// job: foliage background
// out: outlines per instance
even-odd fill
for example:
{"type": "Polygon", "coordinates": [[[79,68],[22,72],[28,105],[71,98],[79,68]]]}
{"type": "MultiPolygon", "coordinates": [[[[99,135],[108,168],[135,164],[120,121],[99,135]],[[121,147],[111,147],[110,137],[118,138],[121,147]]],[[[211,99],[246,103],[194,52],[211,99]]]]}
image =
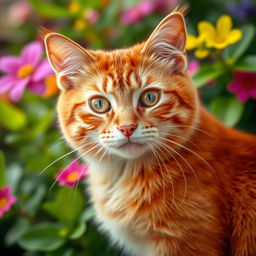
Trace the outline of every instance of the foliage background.
{"type": "MultiPolygon", "coordinates": [[[[55,183],[54,176],[63,166],[67,166],[77,155],[71,154],[54,162],[57,159],[70,151],[63,140],[58,130],[56,119],[55,107],[57,95],[46,97],[35,95],[26,90],[22,99],[18,102],[12,102],[7,94],[0,96],[0,147],[2,151],[0,159],[0,186],[10,185],[17,200],[10,211],[5,213],[0,220],[0,238],[1,255],[8,256],[20,255],[25,256],[62,256],[97,255],[104,256],[121,254],[108,246],[104,237],[98,233],[91,220],[94,213],[88,202],[88,198],[84,193],[84,180],[75,188],[61,187],[55,183]],[[44,173],[38,174],[45,169],[44,173]]],[[[30,0],[26,2],[29,6],[29,14],[23,20],[19,18],[19,12],[13,7],[21,1],[2,0],[0,4],[0,55],[19,54],[23,46],[37,38],[39,26],[44,26],[66,35],[86,47],[111,49],[118,47],[125,47],[145,39],[159,22],[180,1],[162,0],[168,8],[154,10],[144,17],[139,16],[137,21],[123,22],[122,17],[130,7],[138,5],[141,1],[135,0],[126,1],[112,0],[78,0],[74,3],[79,5],[79,11],[76,11],[76,4],[67,0],[50,0],[46,1],[30,0]],[[94,10],[99,14],[96,22],[90,22],[81,14],[81,10],[94,10]]],[[[199,0],[188,1],[190,10],[186,18],[189,32],[196,35],[197,23],[204,19],[213,23],[223,14],[231,15],[235,27],[241,28],[243,32],[243,39],[234,45],[227,47],[221,54],[221,60],[211,57],[200,61],[200,67],[193,78],[197,87],[200,87],[200,94],[205,106],[216,116],[226,124],[256,134],[256,99],[251,99],[241,104],[233,94],[227,90],[228,83],[233,79],[232,75],[235,70],[240,70],[256,72],[256,48],[255,35],[256,15],[251,15],[247,8],[246,16],[242,18],[228,8],[230,3],[239,3],[247,1],[199,0]],[[223,59],[228,65],[223,67],[223,59]]],[[[189,58],[194,59],[193,54],[189,52],[189,58]]]]}

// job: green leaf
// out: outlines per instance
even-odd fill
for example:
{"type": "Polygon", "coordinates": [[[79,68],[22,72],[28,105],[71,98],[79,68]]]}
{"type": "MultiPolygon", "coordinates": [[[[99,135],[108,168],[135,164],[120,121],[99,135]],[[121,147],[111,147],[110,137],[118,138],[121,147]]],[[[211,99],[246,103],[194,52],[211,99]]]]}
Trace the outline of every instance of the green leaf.
{"type": "Polygon", "coordinates": [[[24,249],[32,251],[42,251],[47,252],[55,250],[62,246],[65,242],[66,240],[61,234],[61,232],[63,228],[61,225],[52,223],[41,223],[43,224],[34,225],[29,228],[21,237],[18,241],[18,244],[24,249]]]}
{"type": "Polygon", "coordinates": [[[242,39],[235,44],[231,45],[227,48],[225,49],[224,54],[224,58],[228,64],[234,64],[245,52],[251,43],[253,39],[255,34],[255,30],[254,26],[248,24],[244,26],[243,26],[241,30],[242,30],[243,36],[242,34],[242,39]]]}
{"type": "Polygon", "coordinates": [[[95,215],[96,214],[95,211],[94,207],[90,206],[92,207],[87,207],[82,213],[80,217],[80,222],[86,222],[92,219],[95,215]]]}
{"type": "Polygon", "coordinates": [[[1,150],[0,153],[0,188],[2,188],[6,186],[6,180],[5,165],[5,159],[4,154],[1,150]]]}
{"type": "Polygon", "coordinates": [[[41,184],[37,186],[31,195],[29,199],[24,205],[24,207],[28,213],[32,216],[34,216],[42,201],[44,196],[45,196],[46,190],[45,186],[42,184],[41,184]]]}
{"type": "Polygon", "coordinates": [[[65,225],[71,227],[69,226],[74,226],[78,221],[80,215],[84,207],[84,204],[85,198],[78,189],[74,190],[70,189],[66,187],[61,187],[58,191],[56,196],[54,200],[46,202],[43,206],[44,210],[48,211],[47,212],[58,220],[65,225]]]}
{"type": "Polygon", "coordinates": [[[192,78],[193,81],[196,87],[198,88],[206,84],[216,78],[223,74],[225,70],[221,64],[219,63],[211,63],[213,64],[208,64],[202,65],[195,75],[192,78]]]}
{"type": "Polygon", "coordinates": [[[13,163],[9,165],[8,165],[6,174],[8,183],[12,188],[13,193],[15,194],[16,190],[17,192],[18,187],[20,184],[20,180],[22,176],[22,170],[21,166],[17,163],[13,163]]]}
{"type": "Polygon", "coordinates": [[[247,56],[238,61],[233,68],[235,70],[248,71],[255,72],[256,70],[256,55],[250,55],[248,56],[247,56]]]}
{"type": "Polygon", "coordinates": [[[71,15],[67,8],[51,3],[45,1],[37,0],[29,0],[32,5],[38,13],[39,14],[43,17],[48,18],[58,18],[71,16],[71,15]]]}
{"type": "Polygon", "coordinates": [[[69,239],[77,239],[81,237],[84,233],[86,230],[86,226],[85,222],[82,222],[78,224],[78,225],[73,231],[69,237],[71,238],[69,239]]]}
{"type": "Polygon", "coordinates": [[[18,130],[22,129],[25,125],[27,121],[27,119],[25,114],[23,111],[8,103],[2,102],[0,102],[0,124],[1,124],[7,129],[15,131],[18,130]]]}
{"type": "Polygon", "coordinates": [[[5,237],[5,241],[6,245],[10,246],[17,242],[20,238],[27,230],[29,226],[30,225],[28,220],[25,218],[19,218],[15,223],[8,231],[5,237]]]}
{"type": "Polygon", "coordinates": [[[243,104],[238,102],[234,96],[219,96],[212,101],[210,107],[211,112],[220,120],[228,126],[232,127],[238,123],[242,116],[244,108],[243,104]]]}

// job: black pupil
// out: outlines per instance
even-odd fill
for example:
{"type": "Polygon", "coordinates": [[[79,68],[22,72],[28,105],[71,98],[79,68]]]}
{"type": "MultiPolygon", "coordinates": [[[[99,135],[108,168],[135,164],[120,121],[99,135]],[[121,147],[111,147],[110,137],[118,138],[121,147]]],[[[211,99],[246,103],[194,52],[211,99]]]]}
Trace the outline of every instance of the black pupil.
{"type": "Polygon", "coordinates": [[[96,107],[96,108],[101,109],[103,108],[103,100],[99,99],[98,100],[97,99],[95,103],[96,107]]]}
{"type": "Polygon", "coordinates": [[[147,97],[149,101],[150,103],[151,101],[151,103],[155,101],[155,95],[153,93],[149,93],[148,92],[147,97]]]}

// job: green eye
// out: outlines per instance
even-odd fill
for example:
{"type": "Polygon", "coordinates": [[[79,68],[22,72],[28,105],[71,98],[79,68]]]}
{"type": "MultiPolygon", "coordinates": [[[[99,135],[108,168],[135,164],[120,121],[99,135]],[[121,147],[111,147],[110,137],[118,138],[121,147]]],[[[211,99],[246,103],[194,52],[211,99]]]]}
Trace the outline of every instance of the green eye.
{"type": "Polygon", "coordinates": [[[139,100],[140,105],[143,107],[151,107],[155,105],[158,101],[160,97],[160,92],[157,90],[150,90],[143,92],[140,97],[139,100]]]}
{"type": "Polygon", "coordinates": [[[89,102],[91,109],[97,113],[105,113],[109,111],[110,111],[111,107],[111,104],[110,103],[106,98],[102,97],[96,97],[98,98],[94,98],[89,101],[89,102]]]}

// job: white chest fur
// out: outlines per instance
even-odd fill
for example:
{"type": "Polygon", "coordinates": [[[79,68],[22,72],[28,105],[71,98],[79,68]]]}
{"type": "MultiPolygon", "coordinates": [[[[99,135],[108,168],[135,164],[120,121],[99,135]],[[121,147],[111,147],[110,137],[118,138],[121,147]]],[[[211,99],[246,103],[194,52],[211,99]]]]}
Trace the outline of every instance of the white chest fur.
{"type": "Polygon", "coordinates": [[[129,255],[146,256],[152,256],[152,249],[153,245],[149,238],[150,227],[148,227],[147,218],[148,213],[139,215],[137,214],[135,202],[139,196],[143,196],[140,185],[130,183],[130,177],[126,176],[132,173],[124,168],[123,163],[112,163],[104,164],[90,163],[89,177],[88,179],[90,196],[96,210],[96,221],[102,231],[110,235],[112,243],[117,245],[125,250],[129,255]]]}

